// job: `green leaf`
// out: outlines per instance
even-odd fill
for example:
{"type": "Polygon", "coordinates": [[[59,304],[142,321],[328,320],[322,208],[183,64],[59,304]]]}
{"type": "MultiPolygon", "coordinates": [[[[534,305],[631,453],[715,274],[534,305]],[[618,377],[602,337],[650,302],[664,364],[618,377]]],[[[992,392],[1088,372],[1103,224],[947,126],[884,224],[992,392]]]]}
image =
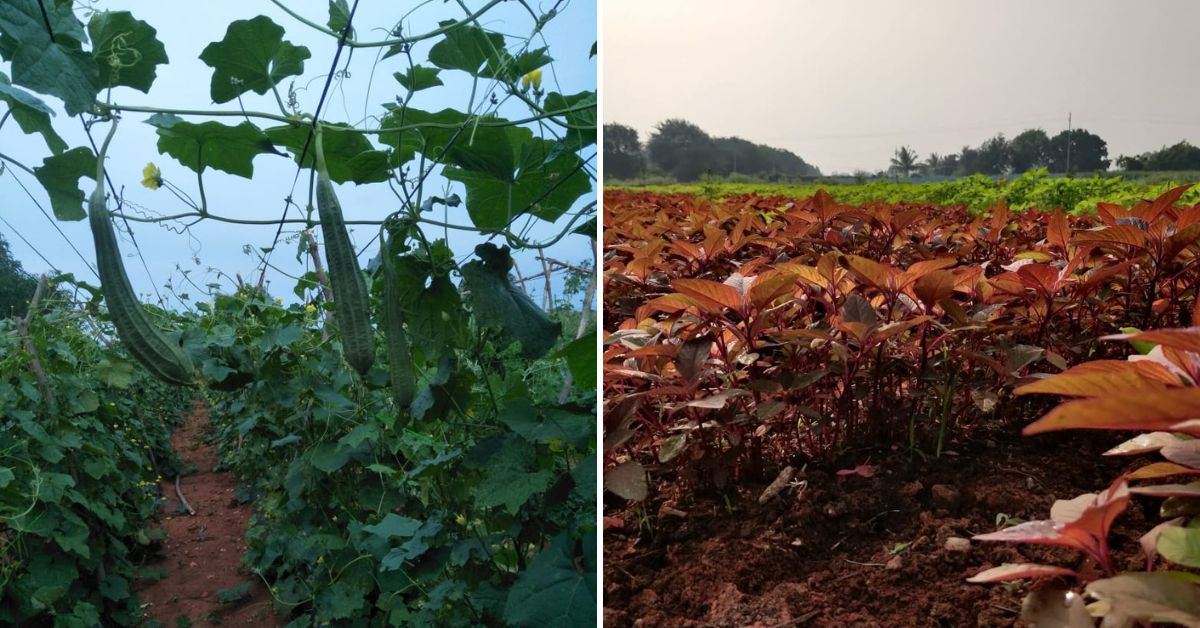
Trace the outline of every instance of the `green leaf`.
{"type": "Polygon", "coordinates": [[[212,99],[217,103],[228,102],[249,91],[264,94],[287,77],[303,74],[304,63],[311,55],[308,49],[283,40],[284,29],[265,16],[258,16],[252,19],[235,21],[230,24],[223,40],[209,44],[200,55],[201,60],[214,69],[210,91],[212,99]]]}
{"type": "Polygon", "coordinates": [[[79,178],[83,176],[94,178],[96,171],[96,157],[88,148],[79,147],[45,159],[42,166],[34,168],[36,177],[46,190],[49,196],[54,213],[57,219],[65,221],[77,221],[86,217],[83,206],[85,196],[78,186],[79,178]]]}
{"type": "Polygon", "coordinates": [[[74,15],[73,3],[63,0],[5,0],[0,6],[0,31],[23,43],[37,44],[48,43],[51,39],[47,30],[47,21],[56,41],[77,49],[88,40],[83,25],[74,15]]]}
{"type": "Polygon", "coordinates": [[[72,116],[90,110],[100,89],[98,70],[95,60],[88,52],[70,49],[58,44],[51,43],[40,49],[24,43],[17,48],[12,61],[13,82],[41,93],[55,96],[62,99],[67,114],[72,116]]]}
{"type": "Polygon", "coordinates": [[[311,463],[313,467],[327,474],[335,472],[341,468],[349,461],[350,449],[342,446],[336,443],[321,443],[312,450],[311,463]]]}
{"type": "Polygon", "coordinates": [[[440,161],[444,156],[447,146],[456,135],[455,130],[466,123],[468,116],[456,110],[447,109],[434,113],[405,107],[395,109],[384,119],[383,128],[398,128],[419,125],[431,124],[440,126],[419,127],[380,135],[380,141],[393,147],[397,153],[393,158],[393,164],[398,165],[412,159],[418,151],[432,161],[440,161]]]}
{"type": "Polygon", "coordinates": [[[1112,612],[1132,620],[1176,623],[1184,625],[1200,625],[1200,590],[1188,578],[1190,574],[1171,572],[1155,572],[1151,573],[1124,573],[1114,577],[1090,582],[1086,588],[1086,592],[1107,603],[1112,612]]]}
{"type": "Polygon", "coordinates": [[[436,358],[447,354],[459,345],[465,325],[462,304],[458,290],[447,275],[436,275],[430,279],[428,287],[420,290],[418,300],[420,306],[409,310],[411,315],[408,321],[410,336],[416,346],[429,358],[436,358]]]}
{"type": "Polygon", "coordinates": [[[159,138],[157,145],[160,152],[171,156],[185,166],[197,172],[209,167],[246,178],[253,178],[253,158],[259,154],[268,153],[281,155],[262,131],[249,122],[243,122],[236,126],[228,126],[212,121],[197,124],[185,121],[175,115],[159,113],[152,116],[145,122],[157,128],[159,138]]]}
{"type": "Polygon", "coordinates": [[[93,43],[93,53],[99,70],[99,86],[103,88],[124,85],[148,93],[156,77],[156,65],[169,63],[163,44],[156,37],[157,30],[145,22],[136,19],[127,11],[104,11],[94,14],[87,27],[93,43]]]}
{"type": "MultiPolygon", "coordinates": [[[[349,22],[349,7],[346,0],[329,0],[327,27],[338,34],[342,33],[349,22]]],[[[353,27],[351,27],[348,37],[353,40],[355,36],[353,27]]]]}
{"type": "Polygon", "coordinates": [[[510,514],[516,514],[524,503],[533,495],[546,490],[554,476],[551,470],[531,470],[536,464],[536,452],[531,444],[511,433],[510,438],[505,438],[499,448],[488,457],[484,470],[484,474],[473,490],[476,506],[484,509],[502,505],[510,514]]]}
{"type": "Polygon", "coordinates": [[[97,378],[106,385],[116,388],[125,389],[131,384],[135,368],[131,362],[114,357],[104,356],[97,362],[93,372],[97,378]]]}
{"type": "Polygon", "coordinates": [[[270,442],[270,448],[275,448],[295,443],[301,440],[300,436],[294,434],[290,434],[270,442]]]}
{"type": "Polygon", "coordinates": [[[341,581],[337,581],[322,589],[317,595],[318,621],[323,622],[319,625],[326,625],[329,620],[350,619],[364,607],[364,597],[366,593],[363,587],[341,581]]]}
{"type": "Polygon", "coordinates": [[[397,72],[393,75],[400,84],[408,90],[415,92],[434,87],[444,85],[438,75],[441,70],[436,68],[427,68],[418,64],[413,66],[408,72],[403,73],[397,72]]]}
{"type": "Polygon", "coordinates": [[[586,91],[571,95],[563,95],[556,92],[547,93],[544,103],[544,107],[548,112],[561,111],[578,107],[586,107],[583,109],[564,114],[569,128],[564,139],[566,149],[575,152],[596,143],[596,128],[597,124],[596,107],[596,91],[586,91]]]}
{"type": "Polygon", "coordinates": [[[99,590],[102,596],[113,601],[122,601],[128,598],[130,593],[128,580],[116,574],[109,574],[106,579],[101,582],[99,586],[99,590]]]}
{"type": "Polygon", "coordinates": [[[573,493],[585,503],[594,505],[596,501],[596,491],[597,457],[594,452],[577,464],[571,471],[574,484],[573,493]]]}
{"type": "Polygon", "coordinates": [[[378,524],[364,526],[363,530],[368,533],[388,540],[393,537],[408,538],[412,537],[422,525],[421,521],[389,512],[378,524]]]}
{"type": "Polygon", "coordinates": [[[1157,550],[1160,555],[1174,563],[1190,567],[1200,567],[1200,529],[1189,527],[1169,527],[1162,531],[1157,540],[1157,550]]]}
{"type": "Polygon", "coordinates": [[[555,353],[553,357],[560,357],[566,360],[573,379],[573,385],[584,390],[595,388],[596,384],[596,358],[597,354],[596,333],[593,331],[574,340],[555,353]]]}
{"type": "Polygon", "coordinates": [[[508,247],[498,248],[489,242],[476,246],[476,253],[480,258],[461,267],[464,286],[469,292],[472,311],[478,324],[483,327],[498,326],[512,340],[520,342],[523,355],[528,358],[536,358],[542,356],[554,346],[561,332],[561,324],[551,320],[526,294],[509,281],[508,272],[512,265],[508,247]]]}
{"type": "Polygon", "coordinates": [[[13,118],[25,134],[40,133],[53,154],[61,154],[68,146],[53,128],[50,118],[55,115],[53,110],[40,99],[28,92],[11,85],[9,77],[0,71],[0,102],[6,103],[13,118]]]}
{"type": "Polygon", "coordinates": [[[496,33],[488,33],[480,28],[451,20],[439,22],[440,27],[445,28],[457,24],[461,24],[445,33],[445,37],[431,48],[428,57],[430,62],[441,68],[462,70],[476,76],[480,75],[486,61],[505,49],[504,37],[496,33]]]}
{"type": "Polygon", "coordinates": [[[591,186],[578,155],[568,151],[556,150],[557,142],[534,138],[522,145],[522,157],[518,172],[511,183],[483,172],[447,166],[444,171],[446,178],[463,183],[466,189],[466,205],[474,225],[484,231],[497,231],[507,226],[514,219],[527,212],[545,220],[554,221],[567,211],[576,200],[591,190],[591,186]]]}
{"type": "MultiPolygon", "coordinates": [[[[327,130],[323,135],[322,142],[330,178],[337,183],[352,181],[357,184],[387,181],[390,175],[390,168],[387,154],[375,148],[363,135],[355,132],[336,132],[336,128],[351,128],[346,123],[324,124],[327,130]]],[[[265,130],[266,135],[274,144],[288,147],[297,163],[308,139],[310,126],[274,126],[265,130]]],[[[315,168],[315,142],[309,142],[303,166],[311,169],[315,168]]]]}
{"type": "Polygon", "coordinates": [[[596,625],[596,571],[585,564],[583,571],[578,567],[574,549],[575,541],[568,533],[561,533],[530,562],[527,569],[519,574],[508,596],[504,616],[507,623],[516,626],[542,626],[550,628],[566,628],[596,625]]]}
{"type": "Polygon", "coordinates": [[[7,467],[0,467],[0,489],[7,487],[15,477],[13,471],[7,467]]]}
{"type": "Polygon", "coordinates": [[[556,408],[539,409],[534,407],[528,398],[518,398],[504,404],[499,414],[498,419],[523,438],[531,443],[544,443],[554,440],[566,441],[581,450],[586,450],[593,439],[594,429],[594,416],[579,414],[556,408]]]}

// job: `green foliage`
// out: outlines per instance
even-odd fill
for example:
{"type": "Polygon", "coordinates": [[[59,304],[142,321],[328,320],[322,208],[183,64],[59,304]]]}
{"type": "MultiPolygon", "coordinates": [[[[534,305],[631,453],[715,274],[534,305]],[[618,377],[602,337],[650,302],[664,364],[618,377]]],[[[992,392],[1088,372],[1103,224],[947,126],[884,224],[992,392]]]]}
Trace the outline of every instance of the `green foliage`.
{"type": "MultiPolygon", "coordinates": [[[[766,196],[806,197],[823,188],[840,203],[857,205],[875,201],[894,203],[917,203],[944,206],[964,206],[975,212],[985,211],[1003,199],[1013,210],[1037,207],[1047,209],[1059,207],[1076,214],[1093,213],[1098,202],[1112,203],[1128,207],[1143,199],[1155,197],[1182,182],[1169,180],[1152,183],[1128,181],[1121,177],[1064,178],[1051,176],[1044,170],[1033,170],[1018,177],[993,179],[983,175],[975,175],[944,182],[922,183],[875,181],[859,184],[815,183],[793,184],[750,184],[660,185],[637,188],[649,191],[668,193],[710,193],[721,197],[751,193],[766,196]]],[[[1181,202],[1200,202],[1200,189],[1191,189],[1183,196],[1181,202]]]]}
{"type": "Polygon", "coordinates": [[[0,471],[0,624],[29,625],[54,614],[61,625],[93,626],[105,618],[105,625],[135,625],[141,614],[130,588],[140,557],[161,533],[148,527],[158,511],[157,479],[177,471],[168,439],[170,425],[162,419],[178,415],[186,405],[178,390],[161,384],[142,371],[131,369],[128,356],[102,345],[80,325],[86,315],[53,304],[34,315],[29,329],[50,391],[60,402],[61,412],[51,414],[14,326],[0,322],[0,471]]]}
{"type": "Polygon", "coordinates": [[[20,263],[11,256],[8,243],[0,234],[0,318],[6,318],[10,316],[23,316],[30,298],[32,297],[38,281],[24,271],[20,263]]]}
{"type": "MultiPolygon", "coordinates": [[[[418,393],[410,409],[395,406],[387,377],[351,378],[335,349],[321,339],[316,311],[282,305],[250,289],[219,298],[199,324],[210,336],[232,333],[237,345],[248,348],[258,369],[254,382],[234,395],[211,398],[224,464],[256,489],[259,508],[249,530],[251,567],[273,584],[278,606],[306,623],[373,616],[393,622],[449,625],[467,622],[527,625],[530,620],[564,612],[563,621],[594,620],[594,484],[580,485],[575,479],[587,464],[594,480],[594,419],[587,403],[595,403],[593,391],[564,406],[531,391],[530,382],[557,362],[527,360],[494,348],[485,327],[445,333],[445,325],[407,328],[413,339],[412,369],[418,376],[418,393]],[[296,330],[282,342],[275,330],[296,330]],[[570,600],[556,597],[570,590],[570,600]]],[[[436,260],[396,250],[396,267],[436,273],[436,260]]],[[[420,302],[424,279],[417,275],[401,300],[407,310],[420,302]]],[[[459,326],[468,324],[461,300],[445,303],[459,326]]],[[[382,300],[384,285],[376,280],[374,297],[382,300]]]]}
{"type": "MultiPolygon", "coordinates": [[[[168,58],[152,27],[124,12],[94,12],[86,29],[68,0],[16,0],[0,4],[0,54],[12,67],[0,85],[0,101],[25,133],[41,132],[52,154],[36,171],[61,221],[84,218],[80,177],[98,174],[92,147],[68,148],[49,123],[53,110],[31,92],[56,97],[91,130],[135,109],[156,132],[158,150],[197,174],[200,203],[155,166],[146,167],[144,186],[168,189],[194,212],[161,220],[239,221],[209,207],[203,189],[218,172],[252,179],[259,155],[292,157],[300,169],[316,169],[324,154],[317,206],[333,200],[333,183],[388,183],[397,200],[366,220],[396,227],[354,300],[338,288],[361,276],[349,240],[333,255],[328,248],[333,224],[321,212],[334,302],[328,302],[314,272],[305,273],[293,292],[307,303],[287,307],[252,285],[196,305],[197,315],[151,310],[132,299],[124,273],[101,272],[106,305],[118,323],[137,313],[143,324],[106,350],[91,344],[89,359],[47,361],[60,410],[41,409],[41,389],[26,369],[5,368],[0,384],[0,403],[19,398],[18,415],[3,406],[2,423],[48,430],[10,443],[0,439],[0,513],[50,513],[20,528],[19,543],[0,525],[0,546],[23,553],[36,536],[42,552],[0,562],[17,580],[0,579],[0,623],[54,622],[70,626],[125,624],[139,620],[129,592],[133,548],[152,540],[141,528],[154,510],[113,488],[136,478],[145,461],[115,448],[124,427],[75,439],[87,417],[106,415],[113,388],[144,386],[163,391],[121,353],[122,346],[143,355],[149,316],[172,319],[182,331],[165,339],[195,365],[225,467],[235,472],[256,498],[247,563],[271,586],[277,610],[296,625],[507,625],[595,623],[595,469],[594,382],[594,332],[573,344],[558,333],[564,324],[579,330],[579,309],[552,302],[545,313],[508,280],[510,249],[534,249],[596,237],[595,203],[578,203],[591,189],[594,170],[584,152],[595,143],[595,90],[567,94],[543,89],[540,68],[553,61],[548,49],[532,47],[543,27],[562,10],[532,16],[526,36],[495,32],[486,9],[424,33],[408,32],[411,13],[403,13],[382,42],[352,41],[357,32],[383,30],[356,24],[346,0],[332,0],[319,19],[299,21],[348,44],[342,61],[358,48],[386,48],[377,65],[397,77],[383,110],[348,123],[324,119],[338,106],[302,112],[299,80],[311,53],[289,42],[284,28],[264,16],[235,21],[198,56],[212,70],[206,98],[226,107],[215,109],[126,108],[111,99],[114,85],[148,91],[168,58]],[[480,261],[458,258],[444,240],[429,241],[421,225],[504,238],[505,249],[482,249],[480,261]],[[457,107],[425,112],[410,102],[465,79],[472,83],[457,107]],[[526,239],[535,218],[555,224],[557,235],[539,244],[526,239]],[[408,346],[375,350],[386,304],[389,338],[406,338],[408,346]],[[528,115],[500,116],[507,102],[528,107],[528,115]],[[280,114],[252,110],[254,100],[273,101],[280,114]],[[98,462],[73,450],[108,446],[98,462]],[[435,204],[445,206],[444,222],[425,217],[435,204]],[[407,374],[396,395],[388,373],[407,374]],[[91,497],[92,491],[112,490],[114,503],[91,497]],[[343,359],[343,347],[360,369],[357,377],[343,359]],[[344,322],[360,313],[353,331],[344,322]]],[[[124,389],[117,408],[158,411],[154,396],[124,389]]],[[[38,327],[42,351],[83,332],[38,327]]],[[[8,326],[1,329],[0,361],[22,359],[8,326]]],[[[111,236],[109,217],[101,193],[90,215],[111,236]]],[[[100,261],[118,269],[115,243],[100,250],[100,261]]],[[[572,296],[593,283],[572,275],[566,288],[572,296]]],[[[310,236],[305,229],[297,257],[307,254],[310,236]]],[[[166,426],[159,424],[154,443],[165,445],[166,426]]],[[[235,589],[217,593],[226,602],[241,596],[235,589]]],[[[287,199],[302,208],[314,204],[310,197],[287,199]]]]}

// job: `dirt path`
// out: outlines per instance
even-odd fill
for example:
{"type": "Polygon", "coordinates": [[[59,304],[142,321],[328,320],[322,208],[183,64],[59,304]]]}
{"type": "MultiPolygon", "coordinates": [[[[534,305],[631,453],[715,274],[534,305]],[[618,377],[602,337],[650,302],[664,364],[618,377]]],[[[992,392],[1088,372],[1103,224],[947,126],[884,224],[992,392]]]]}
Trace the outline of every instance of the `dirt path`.
{"type": "MultiPolygon", "coordinates": [[[[663,482],[644,509],[618,507],[610,494],[605,515],[605,625],[614,628],[684,626],[845,626],[853,628],[904,626],[1012,626],[1025,592],[1036,584],[1010,588],[969,584],[964,580],[985,568],[1008,562],[1039,562],[1095,571],[1078,553],[1044,546],[954,541],[1003,527],[1003,517],[1046,518],[1053,500],[1103,489],[1115,476],[1145,460],[1101,458],[1098,453],[1122,440],[1118,434],[1084,433],[1021,438],[1014,429],[978,434],[960,445],[957,455],[909,463],[900,455],[875,452],[875,477],[836,477],[837,466],[810,465],[804,493],[791,492],[763,506],[756,502],[766,484],[748,483],[727,499],[683,490],[681,482],[663,482]]],[[[1144,569],[1136,537],[1149,528],[1146,512],[1156,512],[1158,501],[1137,499],[1117,521],[1111,537],[1121,569],[1144,569]]],[[[859,457],[839,466],[851,468],[859,457]]]]}
{"type": "Polygon", "coordinates": [[[269,595],[261,581],[240,563],[247,549],[243,534],[253,506],[240,504],[233,494],[238,483],[230,473],[213,471],[219,459],[215,448],[203,440],[209,419],[203,406],[198,404],[172,436],[172,445],[183,460],[196,466],[195,472],[181,479],[182,494],[196,513],[193,517],[181,511],[173,478],[163,480],[161,493],[169,499],[164,506],[166,538],[161,549],[162,559],[146,567],[162,569],[166,576],[146,585],[139,594],[147,616],[167,627],[188,624],[178,618],[186,617],[195,626],[218,623],[228,626],[259,626],[264,628],[283,625],[272,612],[269,595]],[[233,590],[248,581],[250,590],[233,603],[221,602],[217,590],[233,590]]]}

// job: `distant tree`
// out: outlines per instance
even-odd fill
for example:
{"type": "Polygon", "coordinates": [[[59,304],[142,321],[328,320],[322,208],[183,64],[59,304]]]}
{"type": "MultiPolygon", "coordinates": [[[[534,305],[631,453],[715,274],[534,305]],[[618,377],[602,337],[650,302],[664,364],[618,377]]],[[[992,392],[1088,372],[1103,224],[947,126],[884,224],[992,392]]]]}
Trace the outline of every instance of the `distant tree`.
{"type": "Polygon", "coordinates": [[[890,170],[903,176],[909,177],[917,170],[918,156],[914,150],[907,146],[901,146],[895,150],[894,156],[891,159],[891,163],[890,170]]]}
{"type": "Polygon", "coordinates": [[[20,263],[11,256],[8,243],[0,234],[0,317],[20,316],[24,315],[28,302],[32,297],[38,281],[24,271],[20,263]]]}
{"type": "Polygon", "coordinates": [[[714,142],[710,136],[694,124],[682,119],[669,119],[657,125],[647,144],[648,153],[652,162],[681,182],[695,181],[707,171],[714,170],[720,166],[715,150],[714,142]]]}
{"type": "Polygon", "coordinates": [[[923,168],[927,173],[932,175],[947,176],[953,175],[959,165],[959,155],[952,153],[945,155],[941,155],[937,153],[931,153],[924,162],[923,168]]]}
{"type": "Polygon", "coordinates": [[[980,171],[981,165],[980,151],[969,146],[963,146],[959,154],[959,162],[958,167],[955,171],[955,174],[964,175],[974,174],[980,171]]]}
{"type": "Polygon", "coordinates": [[[997,175],[1009,173],[1011,169],[1011,154],[1009,144],[1003,134],[999,134],[983,142],[978,149],[978,172],[989,175],[997,175]]]}
{"type": "Polygon", "coordinates": [[[642,171],[642,150],[637,131],[631,127],[616,123],[604,124],[603,131],[604,176],[616,179],[630,179],[639,176],[642,171]]]}
{"type": "Polygon", "coordinates": [[[1195,170],[1200,169],[1200,148],[1192,145],[1185,140],[1174,145],[1146,153],[1140,156],[1147,170],[1195,170]]]}
{"type": "Polygon", "coordinates": [[[1047,166],[1046,149],[1049,142],[1049,136],[1042,129],[1028,129],[1014,137],[1009,144],[1012,171],[1016,173],[1023,173],[1030,170],[1047,166]]]}
{"type": "Polygon", "coordinates": [[[1123,155],[1118,157],[1115,163],[1119,170],[1128,171],[1141,171],[1146,169],[1145,161],[1139,156],[1127,156],[1123,155]]]}
{"type": "Polygon", "coordinates": [[[1107,157],[1107,144],[1102,138],[1083,129],[1074,129],[1069,132],[1064,130],[1050,139],[1047,145],[1047,165],[1052,172],[1085,171],[1100,171],[1107,170],[1111,162],[1107,157]],[[1070,144],[1070,161],[1069,168],[1067,162],[1068,140],[1070,144]]]}

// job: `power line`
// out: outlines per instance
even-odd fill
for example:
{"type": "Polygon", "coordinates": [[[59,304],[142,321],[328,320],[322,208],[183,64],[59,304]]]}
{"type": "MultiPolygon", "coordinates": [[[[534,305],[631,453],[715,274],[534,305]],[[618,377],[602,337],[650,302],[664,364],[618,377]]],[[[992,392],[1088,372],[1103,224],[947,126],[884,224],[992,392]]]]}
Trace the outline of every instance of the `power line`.
{"type": "MultiPolygon", "coordinates": [[[[142,254],[142,247],[138,246],[138,240],[133,234],[133,230],[130,226],[130,221],[125,219],[125,230],[130,235],[130,239],[133,243],[133,250],[138,252],[138,258],[142,260],[142,267],[146,272],[146,279],[150,279],[150,285],[158,299],[158,304],[166,304],[158,290],[158,285],[150,271],[150,265],[146,263],[146,259],[142,254]]],[[[50,15],[46,10],[46,0],[37,0],[37,6],[42,12],[42,24],[46,25],[46,33],[50,38],[50,43],[59,43],[54,40],[54,28],[50,24],[50,15]]],[[[96,148],[96,139],[91,136],[91,129],[81,113],[75,116],[88,137],[88,141],[91,145],[91,151],[98,155],[101,151],[96,148]]],[[[108,184],[108,189],[113,191],[113,196],[116,196],[116,187],[113,183],[113,178],[109,177],[107,169],[102,168],[104,179],[108,184]]],[[[121,210],[121,197],[116,197],[116,209],[121,210]]],[[[100,185],[100,181],[96,181],[96,185],[100,185]]]]}
{"type": "Polygon", "coordinates": [[[15,173],[10,170],[10,174],[14,180],[21,188],[38,209],[46,220],[49,222],[90,271],[99,279],[98,273],[90,261],[83,255],[59,226],[56,220],[54,220],[36,198],[16,175],[15,173]]]}
{"type": "MultiPolygon", "coordinates": [[[[340,57],[351,31],[359,0],[355,0],[349,12],[346,23],[339,39],[333,60],[315,110],[313,114],[313,120],[308,132],[301,152],[298,159],[297,169],[292,186],[293,192],[303,167],[303,163],[319,122],[320,114],[335,75],[340,57]]],[[[290,193],[285,202],[282,216],[271,246],[264,257],[259,284],[265,276],[269,259],[278,243],[291,202],[290,193]]]]}
{"type": "Polygon", "coordinates": [[[0,222],[2,222],[23,242],[40,258],[46,263],[50,270],[57,272],[58,269],[56,265],[51,262],[18,231],[14,226],[1,216],[0,217],[0,222]]]}

